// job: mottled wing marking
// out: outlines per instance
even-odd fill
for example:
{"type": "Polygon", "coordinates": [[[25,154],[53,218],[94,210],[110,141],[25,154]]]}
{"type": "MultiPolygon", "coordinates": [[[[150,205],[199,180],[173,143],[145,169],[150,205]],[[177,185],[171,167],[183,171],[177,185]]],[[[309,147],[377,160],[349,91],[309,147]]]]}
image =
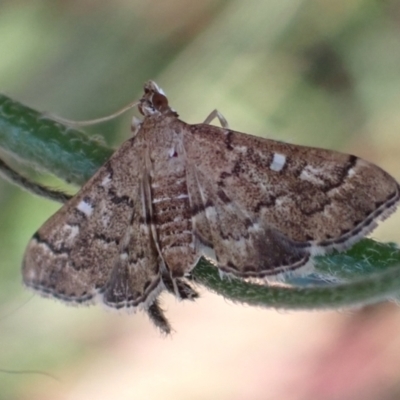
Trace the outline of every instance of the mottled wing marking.
{"type": "Polygon", "coordinates": [[[153,256],[153,250],[150,246],[148,227],[142,217],[140,190],[140,169],[134,170],[130,166],[141,163],[142,147],[132,139],[127,141],[71,200],[47,221],[32,238],[26,251],[23,263],[23,278],[26,285],[44,295],[52,296],[68,302],[77,303],[93,302],[96,297],[104,296],[105,303],[112,307],[134,307],[146,301],[146,297],[160,285],[160,274],[153,256]],[[142,245],[139,252],[138,243],[142,245]],[[127,175],[126,170],[132,171],[127,175]]]}
{"type": "Polygon", "coordinates": [[[139,195],[132,205],[133,214],[131,219],[119,246],[119,256],[115,262],[110,278],[106,285],[103,298],[105,304],[113,308],[134,308],[139,307],[145,309],[149,308],[163,288],[160,270],[160,265],[162,265],[157,247],[154,241],[149,221],[150,217],[149,211],[146,202],[146,197],[144,193],[144,185],[142,180],[139,180],[139,195]]]}
{"type": "Polygon", "coordinates": [[[260,277],[279,274],[279,273],[299,268],[307,263],[309,259],[309,255],[303,248],[299,248],[281,233],[249,214],[245,209],[241,209],[226,193],[224,188],[218,186],[201,172],[193,165],[191,175],[194,179],[190,189],[193,207],[193,222],[195,235],[199,243],[198,248],[205,256],[209,255],[214,258],[219,269],[243,277],[260,277]],[[207,253],[207,248],[213,249],[207,253]]]}
{"type": "Polygon", "coordinates": [[[205,177],[215,184],[214,192],[221,190],[240,210],[244,210],[251,219],[280,233],[290,240],[305,248],[310,248],[311,253],[321,253],[330,248],[344,249],[374,228],[377,220],[386,218],[394,209],[399,200],[399,186],[391,176],[378,167],[354,156],[331,151],[288,144],[248,135],[208,125],[189,125],[184,140],[188,158],[205,177]]]}

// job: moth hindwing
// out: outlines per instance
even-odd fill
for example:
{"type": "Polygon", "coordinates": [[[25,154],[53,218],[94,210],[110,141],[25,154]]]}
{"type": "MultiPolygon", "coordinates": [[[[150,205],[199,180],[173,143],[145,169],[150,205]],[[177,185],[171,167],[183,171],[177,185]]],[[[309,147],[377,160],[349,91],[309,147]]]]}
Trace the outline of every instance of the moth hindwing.
{"type": "Polygon", "coordinates": [[[240,278],[262,278],[300,269],[311,264],[314,255],[347,248],[372,230],[379,219],[384,219],[394,210],[399,200],[399,186],[393,178],[377,166],[354,156],[327,150],[293,145],[261,138],[206,124],[190,125],[178,119],[177,113],[170,108],[163,91],[152,81],[146,84],[138,109],[145,118],[134,127],[134,133],[81,189],[78,193],[42,226],[29,243],[23,261],[23,276],[25,284],[43,295],[74,303],[90,303],[99,301],[112,308],[144,309],[162,331],[169,332],[170,327],[158,303],[158,295],[166,289],[182,299],[193,299],[198,295],[185,279],[201,256],[206,256],[222,271],[240,278]]]}

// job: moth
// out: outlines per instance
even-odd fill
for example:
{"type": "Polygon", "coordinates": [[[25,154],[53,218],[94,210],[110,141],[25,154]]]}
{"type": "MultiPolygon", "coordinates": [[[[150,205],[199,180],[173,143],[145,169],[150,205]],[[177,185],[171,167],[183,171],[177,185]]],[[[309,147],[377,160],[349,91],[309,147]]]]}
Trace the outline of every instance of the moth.
{"type": "Polygon", "coordinates": [[[225,119],[215,110],[203,124],[190,125],[178,119],[178,115],[169,105],[166,95],[154,82],[150,81],[144,85],[144,93],[137,106],[144,119],[132,124],[132,135],[76,194],[34,234],[26,250],[23,261],[23,279],[25,284],[40,294],[75,304],[103,303],[112,309],[144,310],[161,330],[168,334],[171,328],[158,302],[159,293],[167,290],[180,299],[195,299],[197,295],[187,278],[201,257],[207,257],[223,273],[240,278],[264,278],[302,269],[312,264],[313,256],[347,248],[374,229],[378,222],[394,211],[399,201],[399,185],[390,175],[377,166],[355,156],[327,150],[284,143],[229,130],[225,119]],[[212,126],[208,123],[217,116],[223,127],[212,126]]]}

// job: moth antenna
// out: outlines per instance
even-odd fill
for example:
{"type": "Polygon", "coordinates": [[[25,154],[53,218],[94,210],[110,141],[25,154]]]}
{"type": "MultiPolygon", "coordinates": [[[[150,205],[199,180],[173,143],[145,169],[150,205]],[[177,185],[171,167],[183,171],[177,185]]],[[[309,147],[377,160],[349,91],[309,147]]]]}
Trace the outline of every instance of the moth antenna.
{"type": "Polygon", "coordinates": [[[38,183],[33,182],[23,176],[9,166],[2,160],[0,158],[0,174],[4,179],[17,186],[33,194],[46,198],[50,200],[55,201],[62,203],[66,203],[72,196],[61,191],[51,189],[45,186],[38,183]]]}
{"type": "Polygon", "coordinates": [[[150,319],[154,324],[157,328],[159,328],[162,332],[163,333],[167,335],[171,333],[171,327],[160,306],[158,301],[156,299],[149,307],[147,310],[147,313],[150,319]]]}
{"type": "Polygon", "coordinates": [[[23,375],[27,374],[32,375],[40,375],[45,377],[50,378],[58,382],[62,382],[57,377],[47,372],[38,370],[11,370],[0,368],[0,373],[4,373],[12,375],[23,374],[23,375]]]}
{"type": "Polygon", "coordinates": [[[95,119],[82,121],[76,121],[63,118],[50,113],[43,113],[43,117],[52,119],[57,122],[68,125],[79,126],[81,127],[93,125],[111,120],[121,115],[127,111],[135,107],[141,103],[138,101],[134,101],[121,108],[121,109],[107,116],[95,119]]]}

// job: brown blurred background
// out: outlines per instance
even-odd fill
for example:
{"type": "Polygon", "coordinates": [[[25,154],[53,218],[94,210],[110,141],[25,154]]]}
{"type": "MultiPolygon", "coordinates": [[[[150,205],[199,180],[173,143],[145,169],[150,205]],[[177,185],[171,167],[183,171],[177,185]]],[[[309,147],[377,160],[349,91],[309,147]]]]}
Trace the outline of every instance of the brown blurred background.
{"type": "MultiPolygon", "coordinates": [[[[154,78],[167,93],[172,105],[186,122],[200,122],[216,107],[224,114],[233,129],[295,143],[325,147],[354,153],[378,164],[400,179],[400,3],[395,0],[221,0],[192,2],[179,0],[116,0],[112,2],[89,0],[0,1],[0,90],[34,108],[72,119],[88,119],[106,115],[140,96],[143,82],[154,78]]],[[[12,374],[0,371],[0,400],[189,399],[270,400],[400,399],[400,307],[387,303],[361,310],[333,312],[278,312],[236,305],[203,290],[201,299],[194,304],[178,303],[166,294],[162,301],[176,332],[169,338],[162,338],[143,314],[119,315],[105,312],[101,307],[73,308],[32,295],[21,286],[20,265],[25,245],[33,233],[59,206],[32,196],[0,181],[0,368],[11,370],[38,370],[52,373],[59,381],[34,373],[12,374]]],[[[103,136],[113,147],[129,136],[130,114],[89,130],[103,136]]],[[[373,233],[381,241],[400,241],[399,212],[373,233]]],[[[50,177],[31,174],[37,180],[61,187],[62,183],[50,177]]]]}

